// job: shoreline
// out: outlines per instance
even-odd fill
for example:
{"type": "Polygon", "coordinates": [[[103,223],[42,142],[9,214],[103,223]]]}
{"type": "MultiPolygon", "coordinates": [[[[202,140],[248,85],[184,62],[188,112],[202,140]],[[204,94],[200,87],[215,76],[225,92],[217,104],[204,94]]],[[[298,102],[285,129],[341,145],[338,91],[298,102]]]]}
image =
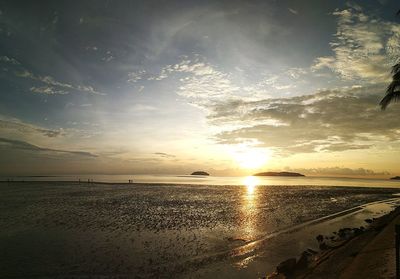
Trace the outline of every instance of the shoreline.
{"type": "MultiPolygon", "coordinates": [[[[225,186],[237,186],[241,187],[243,186],[247,187],[246,183],[238,184],[212,184],[196,183],[164,182],[121,182],[93,181],[89,181],[63,180],[25,180],[13,181],[15,180],[8,181],[4,180],[0,180],[0,185],[3,184],[16,183],[14,184],[35,183],[43,183],[50,184],[67,183],[79,185],[95,185],[97,184],[104,185],[128,186],[126,185],[140,186],[146,185],[165,186],[225,186]]],[[[337,188],[355,188],[391,190],[396,189],[400,189],[397,185],[390,187],[386,185],[384,186],[358,185],[360,186],[352,185],[334,185],[312,184],[261,184],[256,185],[256,187],[323,187],[330,188],[328,187],[337,188]]],[[[400,191],[399,194],[400,197],[400,191]]]]}
{"type": "MultiPolygon", "coordinates": [[[[335,246],[327,246],[319,251],[304,251],[300,257],[287,259],[276,267],[276,271],[263,277],[267,279],[317,279],[321,278],[328,279],[348,279],[361,278],[365,279],[384,278],[395,278],[395,245],[394,241],[395,237],[394,225],[400,222],[400,205],[391,212],[376,219],[367,219],[369,224],[368,228],[362,230],[355,228],[343,228],[344,231],[352,230],[357,232],[349,237],[343,237],[342,242],[335,246]]],[[[320,236],[326,240],[330,238],[329,236],[320,236]]]]}

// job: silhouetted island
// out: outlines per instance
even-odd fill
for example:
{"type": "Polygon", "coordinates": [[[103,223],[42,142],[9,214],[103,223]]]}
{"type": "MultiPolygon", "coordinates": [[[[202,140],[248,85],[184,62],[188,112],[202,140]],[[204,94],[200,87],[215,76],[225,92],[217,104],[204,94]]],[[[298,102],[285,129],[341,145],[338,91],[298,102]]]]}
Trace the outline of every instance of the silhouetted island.
{"type": "Polygon", "coordinates": [[[298,177],[302,177],[306,175],[304,175],[299,173],[291,172],[263,172],[255,174],[252,176],[283,176],[298,177]]]}
{"type": "Polygon", "coordinates": [[[400,180],[400,176],[396,176],[389,179],[396,180],[400,180]]]}
{"type": "Polygon", "coordinates": [[[199,175],[208,176],[210,175],[206,172],[202,171],[196,171],[190,174],[193,175],[199,175]]]}

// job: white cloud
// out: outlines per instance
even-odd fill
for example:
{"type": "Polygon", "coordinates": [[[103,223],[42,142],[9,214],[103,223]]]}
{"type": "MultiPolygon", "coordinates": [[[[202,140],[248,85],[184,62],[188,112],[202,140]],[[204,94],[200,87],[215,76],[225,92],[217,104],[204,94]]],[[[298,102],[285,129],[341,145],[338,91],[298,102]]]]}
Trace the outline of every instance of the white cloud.
{"type": "Polygon", "coordinates": [[[29,89],[34,93],[51,94],[68,94],[72,90],[98,95],[105,95],[105,93],[100,92],[94,89],[92,86],[80,85],[75,86],[70,84],[61,82],[56,80],[50,76],[42,76],[36,75],[27,70],[23,70],[23,71],[15,73],[17,77],[28,78],[41,82],[45,84],[44,86],[34,86],[29,89]]]}
{"type": "Polygon", "coordinates": [[[11,64],[16,65],[20,65],[20,63],[15,59],[11,57],[11,58],[7,56],[0,56],[0,62],[10,63],[11,64]]]}
{"type": "Polygon", "coordinates": [[[126,80],[130,83],[135,83],[143,79],[143,78],[146,73],[146,71],[144,70],[140,70],[136,72],[129,72],[128,75],[128,80],[126,80]]]}
{"type": "Polygon", "coordinates": [[[273,93],[281,93],[282,91],[292,89],[298,86],[293,82],[298,80],[304,75],[308,73],[308,70],[303,68],[290,68],[277,74],[266,74],[261,73],[261,78],[257,80],[251,79],[243,79],[241,71],[227,72],[206,61],[203,57],[195,56],[192,60],[185,56],[180,63],[165,66],[158,77],[152,77],[151,80],[159,80],[169,77],[174,78],[180,82],[176,93],[181,96],[187,98],[188,102],[200,108],[207,110],[209,106],[222,100],[233,100],[237,99],[250,100],[258,100],[267,98],[273,93]],[[240,80],[236,75],[239,72],[240,80]]]}
{"type": "Polygon", "coordinates": [[[311,67],[312,72],[313,71],[316,71],[325,68],[334,68],[334,64],[336,60],[334,57],[319,57],[315,59],[314,63],[311,67]]]}
{"type": "Polygon", "coordinates": [[[399,48],[398,43],[400,35],[400,25],[392,22],[387,22],[380,19],[368,16],[362,12],[361,8],[357,6],[357,8],[353,7],[343,10],[338,10],[333,13],[338,19],[337,31],[334,39],[331,45],[334,55],[326,57],[320,57],[315,60],[310,70],[317,71],[326,67],[339,74],[339,76],[345,80],[360,80],[371,83],[380,82],[386,82],[390,79],[389,70],[390,66],[394,64],[393,54],[398,53],[399,48]]]}
{"type": "Polygon", "coordinates": [[[43,86],[41,87],[31,87],[30,90],[31,91],[35,93],[51,95],[64,94],[68,94],[68,92],[60,90],[58,90],[54,87],[50,86],[43,86]]]}
{"type": "Polygon", "coordinates": [[[240,87],[232,82],[230,75],[219,70],[214,66],[206,62],[199,58],[192,60],[186,58],[181,62],[177,64],[164,67],[161,73],[160,77],[164,78],[171,75],[178,75],[180,86],[178,87],[177,94],[186,98],[194,105],[204,108],[216,100],[228,99],[241,94],[240,87]]]}

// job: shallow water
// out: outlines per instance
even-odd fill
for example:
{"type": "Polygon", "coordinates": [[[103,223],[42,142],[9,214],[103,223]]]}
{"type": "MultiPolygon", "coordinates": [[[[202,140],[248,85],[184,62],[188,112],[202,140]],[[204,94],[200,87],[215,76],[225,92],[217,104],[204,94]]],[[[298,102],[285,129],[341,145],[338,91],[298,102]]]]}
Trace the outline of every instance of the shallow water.
{"type": "Polygon", "coordinates": [[[290,255],[312,244],[317,233],[325,230],[332,231],[345,224],[359,226],[368,215],[378,216],[391,210],[393,201],[374,205],[313,223],[307,222],[371,202],[393,198],[399,191],[395,189],[344,187],[294,186],[261,186],[253,181],[247,181],[247,185],[239,186],[203,185],[110,184],[59,182],[48,182],[0,183],[0,251],[0,277],[14,276],[43,275],[95,275],[133,277],[209,277],[211,272],[223,271],[227,277],[243,274],[256,277],[268,271],[282,259],[299,254],[290,255]],[[289,238],[297,244],[296,249],[288,248],[289,238]],[[301,229],[294,230],[296,226],[310,230],[307,234],[301,229]]]}
{"type": "Polygon", "coordinates": [[[395,187],[400,187],[400,180],[380,179],[363,178],[329,177],[317,177],[313,176],[301,177],[262,177],[236,176],[232,177],[204,176],[180,175],[69,175],[67,176],[26,176],[12,177],[0,176],[0,181],[6,181],[10,179],[16,181],[65,181],[78,182],[79,180],[83,183],[93,179],[94,182],[127,183],[131,180],[135,183],[144,184],[152,183],[159,184],[174,184],[217,185],[241,185],[248,184],[249,180],[253,183],[260,185],[268,185],[272,186],[279,185],[285,186],[290,185],[317,186],[343,186],[366,187],[383,187],[388,188],[395,187]]]}

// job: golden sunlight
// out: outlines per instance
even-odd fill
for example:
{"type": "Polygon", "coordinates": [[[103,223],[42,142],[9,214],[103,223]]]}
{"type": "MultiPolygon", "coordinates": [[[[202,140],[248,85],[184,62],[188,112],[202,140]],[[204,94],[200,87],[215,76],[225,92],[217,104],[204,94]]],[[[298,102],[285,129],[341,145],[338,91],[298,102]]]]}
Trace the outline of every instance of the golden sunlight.
{"type": "Polygon", "coordinates": [[[259,179],[257,177],[251,176],[247,176],[244,180],[243,182],[247,189],[248,194],[253,194],[256,186],[259,184],[259,179]]]}
{"type": "Polygon", "coordinates": [[[241,147],[237,148],[239,149],[233,151],[233,156],[237,163],[241,168],[248,169],[255,169],[260,168],[265,165],[268,160],[270,156],[270,152],[267,150],[259,148],[253,148],[248,146],[245,146],[241,147]]]}

